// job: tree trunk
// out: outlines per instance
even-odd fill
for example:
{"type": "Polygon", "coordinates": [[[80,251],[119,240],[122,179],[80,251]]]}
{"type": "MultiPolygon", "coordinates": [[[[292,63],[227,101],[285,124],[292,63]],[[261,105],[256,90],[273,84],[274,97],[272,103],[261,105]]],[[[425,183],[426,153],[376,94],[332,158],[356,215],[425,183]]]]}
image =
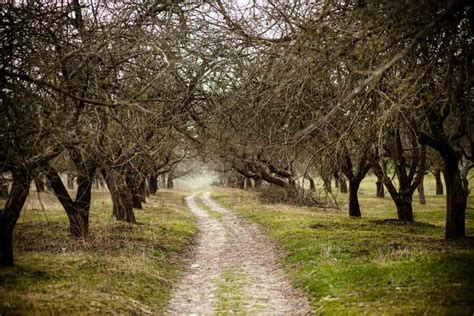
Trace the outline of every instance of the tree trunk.
{"type": "Polygon", "coordinates": [[[72,200],[59,175],[53,168],[49,167],[45,172],[52,189],[58,199],[65,210],[69,221],[71,235],[78,237],[87,237],[89,229],[89,214],[91,198],[92,178],[88,176],[82,176],[78,177],[78,188],[75,201],[72,200]]]}
{"type": "Polygon", "coordinates": [[[6,181],[2,182],[1,181],[3,180],[0,180],[0,199],[7,199],[9,194],[8,189],[8,185],[6,181]]]}
{"type": "Polygon", "coordinates": [[[67,177],[67,189],[69,190],[73,190],[74,188],[74,176],[68,174],[67,177]]]}
{"type": "Polygon", "coordinates": [[[4,208],[0,210],[0,266],[12,266],[14,263],[13,248],[13,231],[22,209],[26,201],[28,195],[31,179],[29,171],[25,170],[16,170],[12,172],[13,182],[11,190],[4,208]]]}
{"type": "Polygon", "coordinates": [[[139,184],[138,189],[138,196],[140,199],[142,203],[146,203],[147,189],[147,184],[145,179],[143,178],[139,184]]]}
{"type": "Polygon", "coordinates": [[[441,170],[437,169],[434,173],[435,178],[436,182],[436,195],[442,195],[444,194],[443,185],[441,178],[441,170]]]}
{"type": "Polygon", "coordinates": [[[417,188],[417,189],[419,196],[419,200],[421,205],[426,205],[426,200],[424,188],[424,179],[421,179],[421,181],[417,188]]]}
{"type": "Polygon", "coordinates": [[[170,173],[168,174],[167,183],[167,187],[168,189],[172,189],[174,188],[173,175],[174,174],[170,173]]]}
{"type": "MultiPolygon", "coordinates": [[[[149,182],[148,181],[147,177],[145,177],[143,181],[143,185],[144,195],[145,198],[150,196],[149,182]]],[[[146,200],[143,202],[146,203],[146,200]]]]}
{"type": "Polygon", "coordinates": [[[158,184],[157,177],[154,175],[150,175],[149,178],[149,193],[155,195],[158,190],[158,184]]]}
{"type": "Polygon", "coordinates": [[[360,217],[361,215],[359,203],[358,198],[358,190],[360,185],[360,181],[356,180],[349,180],[349,216],[354,217],[360,217]]]}
{"type": "Polygon", "coordinates": [[[331,179],[329,178],[323,178],[324,186],[326,191],[330,193],[332,192],[331,183],[331,179]]]}
{"type": "Polygon", "coordinates": [[[245,189],[245,178],[244,176],[240,176],[238,180],[238,188],[241,189],[245,189]]]}
{"type": "Polygon", "coordinates": [[[39,174],[34,177],[34,181],[37,193],[38,192],[44,192],[45,190],[45,185],[43,180],[43,176],[40,174],[39,174]]]}
{"type": "Polygon", "coordinates": [[[138,209],[143,209],[142,202],[139,196],[136,191],[132,189],[131,191],[132,203],[132,207],[138,209]]]}
{"type": "Polygon", "coordinates": [[[261,178],[257,178],[256,177],[255,182],[254,188],[256,189],[260,189],[262,186],[262,182],[263,182],[261,178]]]}
{"type": "Polygon", "coordinates": [[[132,196],[128,188],[124,185],[119,185],[115,190],[114,194],[115,198],[113,200],[114,205],[113,206],[113,213],[117,220],[132,223],[136,222],[133,209],[132,200],[132,196]]]}
{"type": "Polygon", "coordinates": [[[75,227],[71,227],[71,231],[75,231],[77,232],[75,236],[82,237],[87,237],[89,230],[89,215],[91,200],[91,192],[93,180],[93,174],[89,175],[82,175],[78,177],[78,187],[75,202],[75,206],[77,214],[77,218],[75,222],[74,220],[75,227]]]}
{"type": "Polygon", "coordinates": [[[315,183],[313,178],[307,175],[306,175],[303,177],[309,181],[309,185],[310,185],[309,189],[311,192],[315,192],[316,190],[316,188],[315,183]]]}
{"type": "Polygon", "coordinates": [[[405,222],[413,222],[413,216],[412,199],[412,195],[408,194],[404,196],[399,195],[398,197],[394,199],[395,205],[396,203],[397,211],[398,221],[405,222]]]}
{"type": "MultiPolygon", "coordinates": [[[[384,182],[383,176],[384,175],[378,172],[374,172],[377,178],[376,185],[376,197],[383,198],[384,198],[385,194],[385,190],[383,182],[384,182]]],[[[384,166],[386,165],[384,164],[383,164],[384,166]]]]}
{"type": "Polygon", "coordinates": [[[105,189],[105,184],[103,179],[101,178],[103,177],[100,177],[98,178],[99,182],[100,189],[105,189]]]}
{"type": "Polygon", "coordinates": [[[339,188],[341,193],[348,193],[348,190],[346,180],[344,176],[342,174],[339,178],[339,188]]]}
{"type": "Polygon", "coordinates": [[[245,188],[248,189],[252,189],[253,187],[252,179],[247,177],[245,179],[245,188]]]}
{"type": "Polygon", "coordinates": [[[447,199],[447,212],[446,216],[445,239],[453,239],[465,237],[465,213],[467,202],[466,192],[462,182],[461,175],[459,168],[459,159],[452,157],[443,157],[444,163],[444,171],[443,173],[446,187],[447,199]]]}
{"type": "Polygon", "coordinates": [[[118,220],[132,223],[136,223],[134,212],[132,206],[132,195],[128,187],[124,177],[120,171],[121,170],[111,170],[107,172],[104,170],[102,170],[102,174],[107,184],[109,191],[111,195],[113,206],[113,216],[118,220]]]}
{"type": "Polygon", "coordinates": [[[384,198],[385,194],[384,186],[383,181],[377,180],[376,183],[376,197],[380,198],[384,198]]]}

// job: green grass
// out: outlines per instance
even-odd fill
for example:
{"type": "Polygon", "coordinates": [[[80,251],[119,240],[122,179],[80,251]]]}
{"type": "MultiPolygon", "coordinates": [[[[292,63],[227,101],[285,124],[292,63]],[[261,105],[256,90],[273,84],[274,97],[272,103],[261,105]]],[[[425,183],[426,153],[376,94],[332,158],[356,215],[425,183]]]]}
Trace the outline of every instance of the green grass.
{"type": "Polygon", "coordinates": [[[247,299],[245,289],[244,287],[246,282],[246,274],[237,268],[228,268],[223,271],[221,276],[215,280],[216,286],[215,295],[217,299],[215,308],[218,315],[237,314],[244,314],[244,306],[247,299]]]}
{"type": "MultiPolygon", "coordinates": [[[[262,204],[254,192],[226,189],[219,189],[212,194],[222,204],[234,210],[244,219],[261,224],[271,238],[277,241],[286,254],[282,259],[282,263],[295,285],[306,292],[314,312],[318,314],[340,315],[361,314],[417,314],[472,315],[474,310],[474,211],[469,208],[467,216],[467,234],[472,237],[454,242],[444,241],[445,197],[436,197],[429,183],[425,184],[428,205],[420,205],[414,197],[415,223],[402,225],[385,219],[396,218],[396,208],[389,197],[382,199],[375,197],[375,182],[370,178],[362,185],[360,199],[363,218],[353,220],[347,216],[347,204],[342,204],[341,210],[326,210],[277,204],[268,205],[262,204]]],[[[340,201],[347,200],[347,194],[338,194],[340,201]]]]}
{"type": "Polygon", "coordinates": [[[141,314],[146,313],[161,314],[165,312],[171,289],[182,271],[182,254],[191,243],[196,232],[194,220],[184,204],[183,195],[177,192],[165,191],[149,199],[142,210],[135,210],[138,224],[134,225],[116,222],[111,216],[111,203],[106,192],[94,192],[93,204],[91,210],[91,219],[90,236],[84,240],[74,239],[68,236],[68,223],[64,212],[53,196],[46,192],[40,196],[46,210],[42,210],[35,193],[31,195],[15,230],[14,245],[16,260],[16,267],[0,269],[0,314],[64,314],[68,313],[91,314],[113,313],[118,314],[141,314]]]}

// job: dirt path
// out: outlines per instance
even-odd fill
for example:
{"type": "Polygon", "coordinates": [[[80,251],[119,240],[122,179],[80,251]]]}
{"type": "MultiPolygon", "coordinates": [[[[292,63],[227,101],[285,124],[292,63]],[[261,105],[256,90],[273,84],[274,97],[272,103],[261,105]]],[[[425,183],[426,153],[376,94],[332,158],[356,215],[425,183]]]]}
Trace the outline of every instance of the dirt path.
{"type": "Polygon", "coordinates": [[[209,193],[204,193],[201,199],[205,207],[199,207],[196,203],[194,195],[186,199],[188,206],[197,217],[200,230],[197,247],[188,263],[188,269],[174,293],[169,308],[169,314],[195,314],[206,315],[218,313],[263,314],[267,315],[284,314],[300,315],[309,314],[309,304],[302,294],[291,286],[283,272],[278,266],[276,249],[266,236],[262,234],[257,226],[245,223],[238,218],[229,210],[222,207],[212,200],[209,193]]]}

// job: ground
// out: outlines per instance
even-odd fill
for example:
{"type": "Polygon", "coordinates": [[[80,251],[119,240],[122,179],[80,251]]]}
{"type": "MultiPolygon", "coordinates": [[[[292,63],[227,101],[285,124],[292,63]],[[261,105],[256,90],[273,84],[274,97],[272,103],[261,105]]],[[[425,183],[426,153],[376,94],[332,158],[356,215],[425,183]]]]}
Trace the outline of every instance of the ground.
{"type": "Polygon", "coordinates": [[[301,315],[309,314],[309,306],[305,297],[299,292],[294,289],[277,263],[278,253],[276,248],[256,225],[250,225],[243,222],[234,215],[232,211],[221,207],[211,198],[209,193],[205,193],[201,196],[193,195],[187,198],[188,205],[197,218],[200,232],[195,253],[189,259],[188,265],[189,269],[177,287],[170,304],[170,313],[178,315],[193,314],[205,315],[218,314],[226,314],[301,315]],[[195,203],[198,199],[202,203],[195,203]]]}
{"type": "MultiPolygon", "coordinates": [[[[427,180],[427,205],[419,205],[415,195],[415,224],[402,224],[388,220],[396,217],[395,208],[390,198],[381,199],[375,197],[375,179],[369,178],[364,182],[360,195],[362,218],[354,219],[347,217],[346,194],[338,194],[341,210],[324,210],[316,208],[291,206],[282,204],[262,204],[254,192],[230,189],[217,189],[213,194],[217,201],[234,210],[242,219],[260,224],[269,236],[281,246],[285,254],[281,259],[281,263],[296,287],[303,289],[309,299],[313,312],[324,314],[411,314],[472,315],[474,311],[474,242],[474,210],[470,208],[467,215],[467,234],[471,237],[455,242],[444,242],[445,197],[434,196],[434,184],[427,180]]],[[[469,205],[474,205],[472,196],[469,205]]]]}
{"type": "Polygon", "coordinates": [[[162,314],[166,309],[172,287],[181,274],[183,266],[182,255],[190,245],[197,230],[192,216],[184,204],[184,192],[164,190],[152,197],[142,210],[136,210],[137,225],[118,223],[111,216],[111,203],[108,192],[94,192],[91,213],[90,237],[85,240],[72,239],[68,234],[68,224],[65,212],[50,193],[41,193],[41,201],[45,208],[43,211],[35,191],[30,195],[15,231],[14,247],[16,258],[16,267],[0,269],[0,314],[48,313],[115,314],[162,314]]]}
{"type": "MultiPolygon", "coordinates": [[[[309,307],[314,314],[416,314],[473,315],[474,308],[474,210],[469,207],[466,221],[468,238],[453,242],[444,241],[445,197],[435,196],[433,179],[426,180],[427,205],[420,205],[414,197],[415,224],[400,224],[390,219],[396,218],[394,205],[389,197],[382,199],[375,197],[375,179],[371,176],[363,182],[360,194],[362,218],[354,219],[347,216],[347,194],[337,194],[340,210],[263,203],[256,192],[232,189],[213,188],[210,196],[199,194],[194,195],[194,214],[187,208],[185,197],[190,195],[190,191],[162,190],[145,204],[145,210],[136,210],[138,225],[119,224],[111,216],[111,204],[107,191],[94,191],[91,219],[91,235],[86,241],[69,238],[67,219],[60,205],[50,193],[31,193],[15,232],[16,267],[0,269],[0,313],[88,313],[151,314],[178,313],[190,306],[202,305],[218,314],[266,312],[265,298],[271,293],[280,303],[279,309],[293,308],[305,313],[309,307]],[[194,296],[185,294],[193,275],[202,276],[207,292],[196,286],[196,291],[204,296],[208,303],[187,301],[194,296]],[[206,268],[214,269],[212,260],[207,263],[202,259],[218,258],[217,268],[206,278],[206,268]],[[207,234],[209,238],[204,244],[199,241],[207,234]],[[226,209],[220,208],[211,202],[216,201],[226,209]],[[301,302],[295,307],[290,305],[296,301],[301,302]],[[264,276],[256,283],[258,275],[264,276]],[[261,298],[251,302],[252,297],[261,298]]],[[[472,196],[468,205],[474,205],[472,196]]]]}

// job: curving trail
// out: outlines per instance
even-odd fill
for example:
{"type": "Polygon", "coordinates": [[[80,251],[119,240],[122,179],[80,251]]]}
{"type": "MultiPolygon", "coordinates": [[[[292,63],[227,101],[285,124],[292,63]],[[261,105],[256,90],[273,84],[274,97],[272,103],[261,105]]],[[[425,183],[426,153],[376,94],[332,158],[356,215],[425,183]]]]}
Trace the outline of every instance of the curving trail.
{"type": "Polygon", "coordinates": [[[251,225],[242,221],[229,210],[222,207],[213,200],[208,192],[202,196],[201,200],[208,210],[201,208],[197,205],[193,195],[186,198],[187,205],[197,217],[200,231],[196,248],[188,263],[188,269],[173,294],[169,307],[169,313],[173,315],[191,314],[206,315],[218,313],[226,313],[280,315],[284,314],[299,315],[305,315],[310,313],[309,305],[305,297],[291,286],[285,275],[277,263],[277,251],[271,241],[263,235],[257,225],[251,225]]]}

